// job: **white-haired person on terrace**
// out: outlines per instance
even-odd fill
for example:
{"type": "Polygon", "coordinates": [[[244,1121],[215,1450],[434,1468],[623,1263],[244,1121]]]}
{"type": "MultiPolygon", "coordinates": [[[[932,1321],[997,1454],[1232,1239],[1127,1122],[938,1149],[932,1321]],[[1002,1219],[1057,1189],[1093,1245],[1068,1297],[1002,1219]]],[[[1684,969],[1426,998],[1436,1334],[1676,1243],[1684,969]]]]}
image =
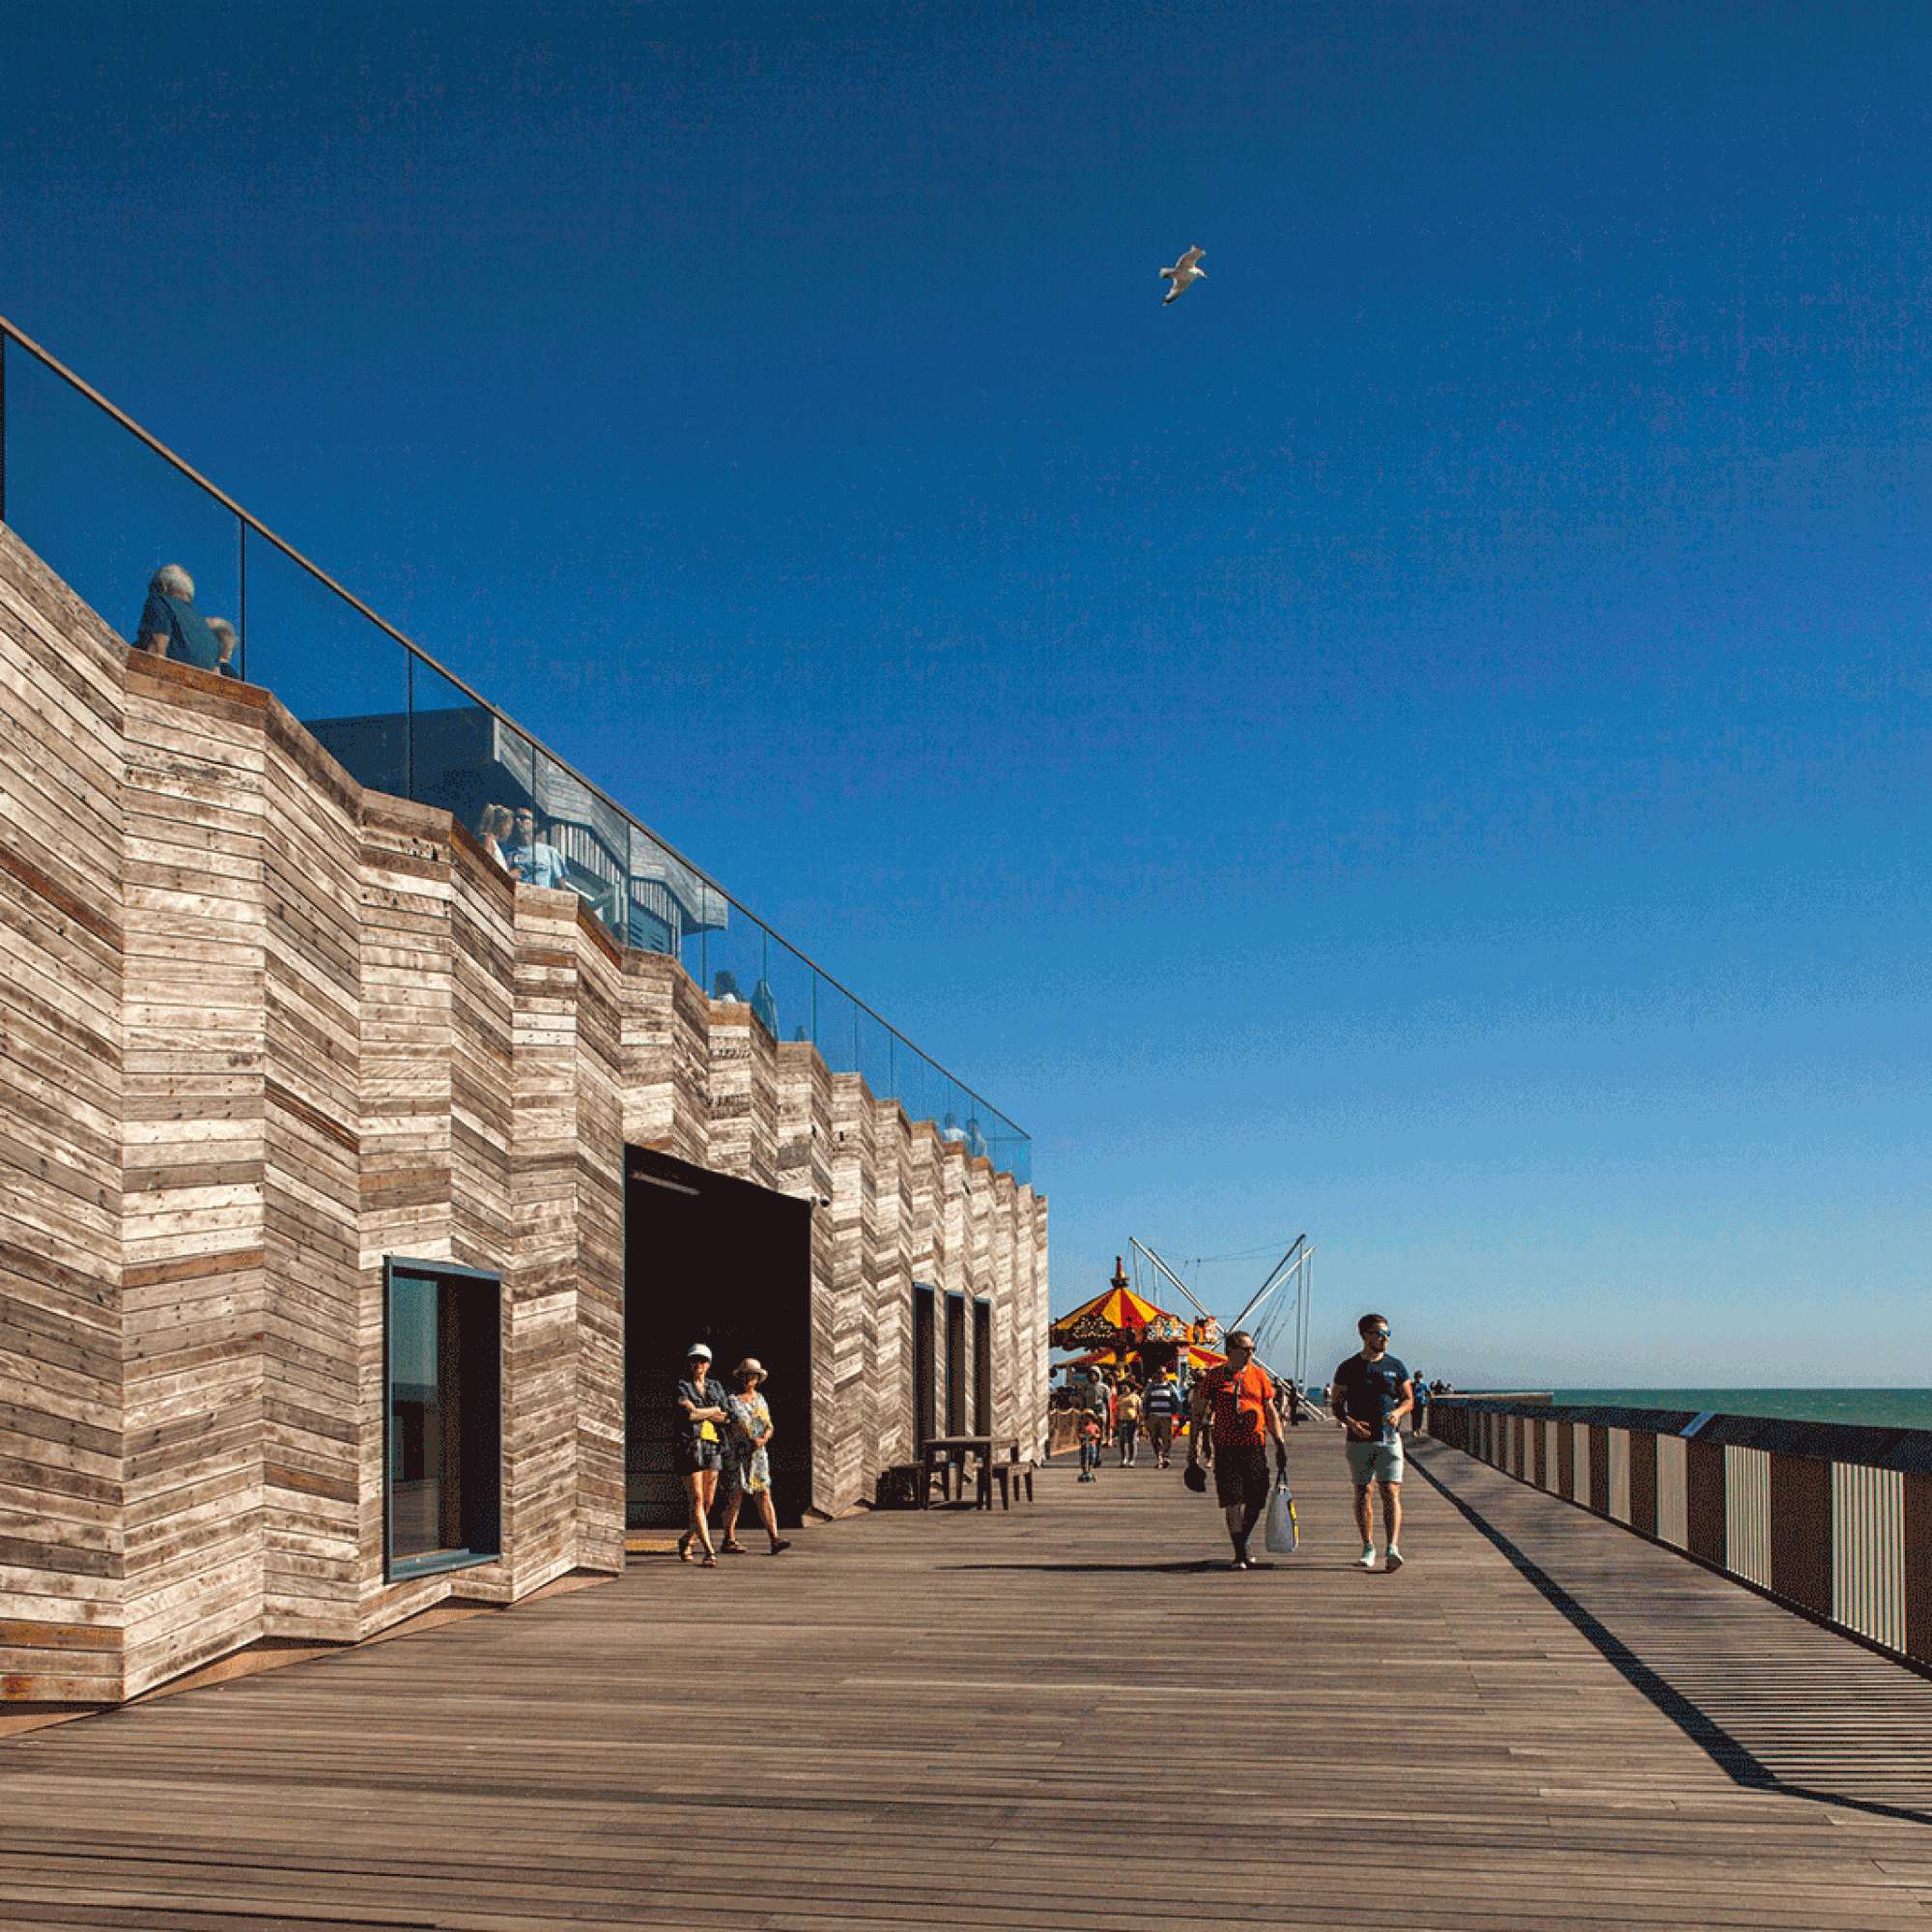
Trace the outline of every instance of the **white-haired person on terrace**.
{"type": "Polygon", "coordinates": [[[194,583],[186,570],[171,563],[158,569],[151,580],[136,635],[136,647],[152,654],[194,665],[209,671],[218,669],[221,649],[206,619],[194,609],[194,583]]]}

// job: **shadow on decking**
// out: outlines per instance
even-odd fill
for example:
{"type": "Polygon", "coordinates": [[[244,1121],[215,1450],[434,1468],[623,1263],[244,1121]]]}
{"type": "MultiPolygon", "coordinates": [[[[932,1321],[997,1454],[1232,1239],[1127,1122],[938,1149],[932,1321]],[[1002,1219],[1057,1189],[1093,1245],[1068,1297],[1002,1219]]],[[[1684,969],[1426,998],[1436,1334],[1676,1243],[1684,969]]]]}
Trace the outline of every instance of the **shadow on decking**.
{"type": "MultiPolygon", "coordinates": [[[[1132,1562],[991,1562],[935,1565],[937,1570],[962,1572],[1003,1572],[1050,1573],[1198,1574],[1228,1571],[1229,1561],[1225,1558],[1177,1561],[1132,1562]]],[[[1273,1563],[1258,1558],[1254,1564],[1257,1569],[1273,1568],[1273,1563]]]]}
{"type": "MultiPolygon", "coordinates": [[[[1674,1723],[1739,1785],[1894,1819],[1932,1825],[1932,1807],[1829,1787],[1777,1766],[1777,1747],[1747,1746],[1729,1725],[1767,1716],[1767,1683],[1737,1685],[1728,1698],[1726,1684],[1715,1683],[1696,1700],[1610,1629],[1527,1553],[1416,1457],[1408,1463],[1635,1689],[1674,1723]],[[1726,1701],[1737,1707],[1720,1717],[1726,1701]]],[[[1926,1697],[1926,1729],[1909,1741],[1920,1747],[1916,1767],[1904,1759],[1896,1732],[1882,1730],[1868,1740],[1861,1734],[1870,1720],[1870,1710],[1840,1689],[1842,1734],[1824,1748],[1845,1766],[1845,1783],[1894,1781],[1905,1772],[1916,1771],[1918,1782],[1932,1783],[1932,1686],[1829,1633],[1819,1633],[1866,1662],[1895,1672],[1902,1684],[1926,1697]]],[[[1808,1731],[1820,1721],[1815,1681],[1806,1679],[1812,1696],[1802,1720],[1808,1731]]],[[[1532,1489],[1525,1492],[1562,1510],[1574,1507],[1532,1489]]],[[[1815,1744],[1786,1749],[1814,1758],[1821,1753],[1815,1744]]],[[[1676,1667],[1677,1676],[1695,1674],[1690,1668],[1676,1667]]]]}

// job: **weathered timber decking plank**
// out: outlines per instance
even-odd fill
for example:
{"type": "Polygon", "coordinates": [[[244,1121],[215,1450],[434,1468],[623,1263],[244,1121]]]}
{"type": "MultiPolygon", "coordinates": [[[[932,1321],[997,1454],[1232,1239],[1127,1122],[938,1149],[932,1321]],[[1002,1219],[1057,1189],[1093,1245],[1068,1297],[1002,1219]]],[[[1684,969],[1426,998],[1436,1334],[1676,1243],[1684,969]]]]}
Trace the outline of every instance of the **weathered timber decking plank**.
{"type": "Polygon", "coordinates": [[[786,1932],[1002,1926],[1098,1932],[1232,1923],[1283,1926],[1384,1918],[1421,1928],[1888,1928],[1925,1924],[1932,1900],[1932,1685],[1623,1531],[1432,1443],[1415,1456],[1490,1525],[1486,1535],[1417,1470],[1406,1485],[1406,1571],[1359,1574],[1333,1435],[1307,1430],[1293,1443],[1304,1548],[1270,1572],[1226,1573],[1216,1510],[1147,1465],[1079,1487],[1064,1467],[1042,1473],[1032,1507],[871,1516],[803,1532],[786,1557],[728,1559],[716,1574],[644,1556],[617,1582],[0,1744],[0,1924],[401,1923],[464,1928],[753,1925],[786,1932]]]}

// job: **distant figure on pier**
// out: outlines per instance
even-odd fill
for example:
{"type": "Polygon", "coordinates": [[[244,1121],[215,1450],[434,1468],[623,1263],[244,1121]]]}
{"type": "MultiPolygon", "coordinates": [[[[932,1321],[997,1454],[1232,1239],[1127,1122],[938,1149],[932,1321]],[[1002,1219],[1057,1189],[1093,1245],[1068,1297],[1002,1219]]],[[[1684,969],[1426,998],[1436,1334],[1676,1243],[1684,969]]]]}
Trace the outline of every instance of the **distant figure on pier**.
{"type": "Polygon", "coordinates": [[[135,637],[138,649],[213,671],[220,662],[220,648],[206,619],[193,608],[194,586],[190,575],[178,564],[165,565],[153,576],[135,637]]]}
{"type": "Polygon", "coordinates": [[[1169,1468],[1176,1422],[1180,1411],[1181,1400],[1179,1386],[1171,1372],[1156,1377],[1148,1389],[1145,1402],[1148,1434],[1156,1457],[1156,1468],[1169,1468]]]}
{"type": "Polygon", "coordinates": [[[1418,1375],[1411,1378],[1413,1387],[1411,1435],[1418,1437],[1426,1434],[1426,1421],[1427,1406],[1430,1399],[1429,1385],[1425,1378],[1418,1375]]]}
{"type": "Polygon", "coordinates": [[[1112,1393],[1098,1367],[1089,1371],[1089,1379],[1082,1391],[1080,1400],[1082,1407],[1094,1413],[1098,1420],[1103,1439],[1110,1433],[1113,1416],[1113,1404],[1112,1393]]]}
{"type": "Polygon", "coordinates": [[[232,661],[239,645],[239,636],[234,626],[225,619],[211,616],[208,620],[209,629],[215,639],[218,654],[216,668],[222,676],[240,681],[241,673],[232,661]]]}
{"type": "Polygon", "coordinates": [[[1098,1415],[1090,1410],[1084,1414],[1080,1431],[1080,1482],[1096,1481],[1101,1442],[1101,1429],[1098,1415]]]}
{"type": "Polygon", "coordinates": [[[1375,1560],[1371,1485],[1380,1492],[1386,1541],[1385,1569],[1399,1571],[1405,1560],[1399,1548],[1401,1519],[1400,1487],[1405,1467],[1399,1429],[1400,1418],[1411,1410],[1411,1381],[1406,1365],[1386,1351],[1391,1330],[1385,1317],[1370,1312],[1357,1321],[1364,1348],[1339,1365],[1329,1386],[1331,1409],[1344,1428],[1346,1455],[1354,1488],[1354,1512],[1363,1546],[1357,1564],[1371,1570],[1375,1560]]]}
{"type": "Polygon", "coordinates": [[[1137,1441],[1140,1431],[1143,1404],[1138,1388],[1129,1382],[1122,1384],[1117,1399],[1116,1421],[1120,1452],[1119,1459],[1121,1466],[1130,1466],[1135,1463],[1137,1441]]]}
{"type": "Polygon", "coordinates": [[[1203,1432],[1211,1433],[1216,1492],[1233,1548],[1232,1569],[1246,1570],[1255,1567],[1248,1553],[1248,1538],[1265,1509],[1271,1486],[1266,1450],[1272,1441],[1276,1473],[1286,1473],[1286,1438],[1276,1406],[1273,1379],[1254,1359],[1254,1340],[1247,1331],[1236,1330],[1225,1338],[1226,1362],[1208,1370],[1197,1380],[1192,1397],[1188,1458],[1190,1468],[1197,1466],[1203,1432]]]}

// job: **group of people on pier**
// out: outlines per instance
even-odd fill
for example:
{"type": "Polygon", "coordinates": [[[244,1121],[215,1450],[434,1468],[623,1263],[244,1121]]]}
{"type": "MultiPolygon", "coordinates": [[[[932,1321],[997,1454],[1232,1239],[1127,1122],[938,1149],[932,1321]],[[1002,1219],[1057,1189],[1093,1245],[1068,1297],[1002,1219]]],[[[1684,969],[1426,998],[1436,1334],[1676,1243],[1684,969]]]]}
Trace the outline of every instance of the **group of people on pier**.
{"type": "Polygon", "coordinates": [[[718,1555],[747,1553],[735,1535],[743,1502],[749,1496],[761,1517],[774,1556],[792,1547],[779,1532],[772,1497],[768,1446],[774,1432],[771,1410],[761,1391],[767,1375],[757,1358],[746,1356],[731,1374],[728,1390],[711,1377],[712,1350],[697,1342],[688,1351],[685,1373],[677,1387],[672,1457],[685,1490],[691,1522],[677,1544],[680,1559],[715,1569],[718,1555]],[[724,1493],[720,1541],[714,1546],[710,1516],[721,1487],[724,1493]]]}

